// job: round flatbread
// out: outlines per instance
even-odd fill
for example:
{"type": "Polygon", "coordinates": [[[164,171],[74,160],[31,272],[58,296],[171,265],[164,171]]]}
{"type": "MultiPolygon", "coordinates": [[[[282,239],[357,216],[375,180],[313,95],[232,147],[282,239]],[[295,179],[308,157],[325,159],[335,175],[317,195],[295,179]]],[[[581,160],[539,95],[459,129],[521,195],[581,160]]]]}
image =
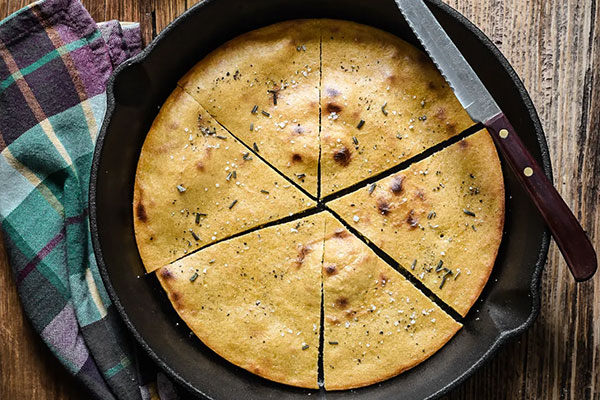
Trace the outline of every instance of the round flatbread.
{"type": "Polygon", "coordinates": [[[181,86],[199,101],[201,105],[235,136],[250,147],[256,143],[264,159],[316,198],[318,189],[319,134],[320,25],[317,20],[294,20],[273,25],[244,34],[223,45],[200,61],[180,82],[181,86]]]}
{"type": "Polygon", "coordinates": [[[323,250],[324,214],[320,213],[300,220],[264,229],[211,246],[157,271],[157,276],[179,315],[201,341],[225,359],[251,372],[276,382],[307,388],[317,388],[317,370],[320,322],[321,267],[323,250]]]}
{"type": "Polygon", "coordinates": [[[465,316],[489,279],[501,239],[504,219],[504,186],[498,155],[487,131],[476,133],[398,172],[398,165],[474,125],[427,56],[391,34],[356,23],[331,20],[296,20],[265,27],[231,40],[204,58],[184,77],[162,108],[144,144],[137,171],[133,210],[136,238],[147,271],[155,270],[176,311],[202,342],[230,362],[267,379],[298,387],[317,388],[320,339],[325,389],[334,390],[356,388],[383,381],[419,364],[440,349],[462,326],[437,305],[443,303],[465,316]],[[410,273],[428,288],[431,300],[404,277],[410,273]],[[314,206],[334,211],[315,213],[305,211],[314,206]],[[378,257],[382,250],[396,262],[378,257]],[[320,205],[309,197],[320,197],[320,205]]]}
{"type": "Polygon", "coordinates": [[[428,56],[397,37],[381,30],[347,21],[325,20],[322,24],[321,150],[322,195],[329,195],[397,165],[428,148],[458,134],[474,124],[462,107],[428,56]]]}
{"type": "Polygon", "coordinates": [[[389,266],[361,241],[350,233],[333,217],[326,219],[326,238],[324,246],[323,280],[324,300],[324,338],[323,359],[325,388],[329,390],[350,389],[369,385],[392,377],[420,363],[432,355],[451,339],[461,326],[396,271],[389,266]]]}
{"type": "Polygon", "coordinates": [[[330,203],[329,206],[366,237],[393,258],[404,268],[420,280],[443,301],[464,316],[479,296],[491,273],[502,237],[504,217],[504,188],[500,162],[493,142],[487,131],[481,131],[404,170],[330,203]]]}
{"type": "Polygon", "coordinates": [[[167,100],[153,124],[143,146],[137,168],[134,192],[134,225],[137,244],[143,263],[149,273],[201,247],[243,231],[312,207],[315,203],[250,152],[217,123],[212,118],[194,99],[178,87],[167,100]]]}

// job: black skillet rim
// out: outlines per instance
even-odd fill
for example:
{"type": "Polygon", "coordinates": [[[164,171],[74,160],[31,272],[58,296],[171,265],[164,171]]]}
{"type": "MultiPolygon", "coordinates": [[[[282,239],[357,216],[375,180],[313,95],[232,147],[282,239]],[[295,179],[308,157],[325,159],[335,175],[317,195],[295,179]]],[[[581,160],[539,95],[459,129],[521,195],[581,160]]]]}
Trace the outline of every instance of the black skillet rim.
{"type": "MultiPolygon", "coordinates": [[[[115,99],[114,92],[116,78],[125,69],[135,64],[143,63],[158,43],[181,23],[192,12],[218,0],[205,0],[185,12],[168,25],[142,52],[117,67],[107,82],[107,108],[102,127],[98,135],[92,162],[90,182],[89,205],[90,211],[89,216],[93,247],[100,273],[110,298],[123,321],[138,343],[155,363],[179,384],[196,394],[208,398],[202,391],[180,376],[165,362],[158,355],[146,342],[131,321],[121,302],[111,282],[108,270],[104,261],[98,235],[96,200],[98,171],[105,137],[115,108],[115,99]]],[[[538,114],[528,93],[516,72],[501,52],[485,34],[461,13],[440,0],[425,0],[463,25],[491,52],[510,77],[516,87],[533,123],[542,161],[542,167],[548,178],[552,181],[552,170],[548,146],[538,114]]],[[[498,338],[480,358],[459,377],[431,396],[430,399],[438,398],[455,389],[493,357],[502,346],[529,328],[538,316],[541,304],[540,293],[540,280],[547,258],[550,242],[550,234],[546,227],[542,236],[540,249],[530,285],[530,292],[532,299],[532,308],[529,317],[517,328],[502,332],[498,338]]]]}

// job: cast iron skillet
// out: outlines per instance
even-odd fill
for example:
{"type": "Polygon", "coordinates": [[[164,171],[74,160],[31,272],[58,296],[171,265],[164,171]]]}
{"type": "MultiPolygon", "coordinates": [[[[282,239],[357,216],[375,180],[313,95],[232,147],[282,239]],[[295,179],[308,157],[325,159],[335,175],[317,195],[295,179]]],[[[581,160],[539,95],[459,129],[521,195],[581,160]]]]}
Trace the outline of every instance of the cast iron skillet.
{"type": "MultiPolygon", "coordinates": [[[[128,328],[154,361],[176,381],[196,396],[217,399],[285,399],[304,398],[315,391],[294,388],[265,380],[234,366],[217,356],[192,335],[174,311],[153,275],[143,277],[143,268],[135,243],[132,218],[132,199],[135,171],[139,153],[147,132],[160,107],[181,76],[206,54],[228,40],[250,30],[288,19],[325,17],[352,20],[391,32],[414,44],[419,45],[392,0],[254,0],[206,0],[182,15],[155,39],[142,54],[127,62],[115,71],[108,84],[108,109],[94,155],[90,192],[90,215],[94,249],[103,279],[111,298],[128,328]]],[[[540,308],[539,279],[547,256],[549,237],[543,222],[509,169],[504,168],[507,202],[505,234],[492,276],[480,299],[464,320],[464,328],[449,343],[430,359],[400,376],[370,387],[344,392],[323,392],[321,396],[330,399],[349,397],[355,399],[436,398],[456,387],[492,356],[503,343],[528,328],[536,317],[540,308]]],[[[438,0],[428,0],[429,6],[492,93],[532,153],[550,178],[551,170],[546,141],[536,112],[523,85],[507,61],[485,35],[457,12],[438,0]]]]}

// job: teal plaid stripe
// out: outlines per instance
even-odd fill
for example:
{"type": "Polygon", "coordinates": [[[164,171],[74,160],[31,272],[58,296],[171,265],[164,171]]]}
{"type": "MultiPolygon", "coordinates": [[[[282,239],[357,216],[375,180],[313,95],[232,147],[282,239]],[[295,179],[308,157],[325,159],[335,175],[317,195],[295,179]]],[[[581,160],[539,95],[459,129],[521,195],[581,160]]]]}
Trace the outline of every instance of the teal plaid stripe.
{"type": "Polygon", "coordinates": [[[101,36],[99,32],[95,32],[91,37],[79,39],[51,51],[32,64],[27,67],[20,69],[18,74],[13,74],[0,83],[0,93],[16,81],[16,76],[26,76],[42,67],[51,61],[71,51],[76,50],[87,45],[89,40],[94,40],[101,36]]]}
{"type": "Polygon", "coordinates": [[[65,367],[82,381],[97,399],[146,399],[154,391],[135,369],[137,355],[123,329],[101,280],[92,249],[87,211],[90,170],[95,141],[106,109],[105,84],[113,67],[140,50],[139,29],[137,25],[122,25],[113,21],[97,26],[77,0],[46,0],[17,12],[0,23],[0,152],[0,222],[23,309],[42,338],[65,367]]]}

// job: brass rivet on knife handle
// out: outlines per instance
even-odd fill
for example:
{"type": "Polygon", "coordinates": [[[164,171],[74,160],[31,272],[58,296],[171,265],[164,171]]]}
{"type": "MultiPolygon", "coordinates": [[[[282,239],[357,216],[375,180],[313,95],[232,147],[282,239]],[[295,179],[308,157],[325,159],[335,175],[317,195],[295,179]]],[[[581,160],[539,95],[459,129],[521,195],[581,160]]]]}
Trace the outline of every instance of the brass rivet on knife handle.
{"type": "Polygon", "coordinates": [[[533,174],[533,169],[530,167],[526,167],[523,172],[526,177],[531,177],[533,174]]]}
{"type": "Polygon", "coordinates": [[[509,133],[510,132],[506,129],[502,129],[501,131],[500,129],[499,135],[501,138],[506,139],[508,137],[509,133]]]}

